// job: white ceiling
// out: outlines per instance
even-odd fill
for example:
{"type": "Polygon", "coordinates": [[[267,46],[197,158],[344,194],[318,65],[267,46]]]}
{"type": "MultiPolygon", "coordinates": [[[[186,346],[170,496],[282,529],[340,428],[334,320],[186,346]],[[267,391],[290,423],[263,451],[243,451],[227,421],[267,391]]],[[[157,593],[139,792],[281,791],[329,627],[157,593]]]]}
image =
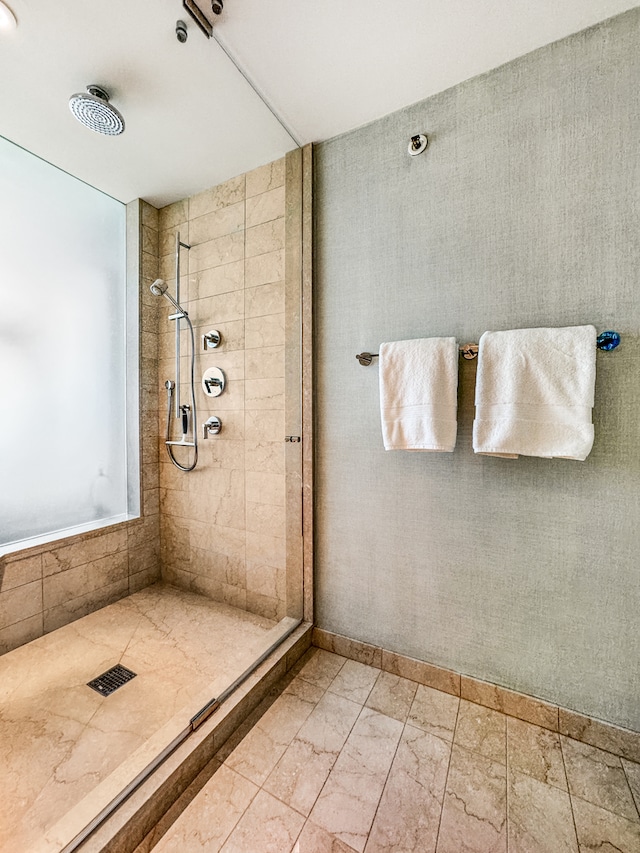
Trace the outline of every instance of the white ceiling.
{"type": "MultiPolygon", "coordinates": [[[[58,4],[36,0],[7,0],[20,22],[16,31],[0,37],[0,134],[125,202],[140,196],[159,206],[213,185],[283,155],[296,145],[213,39],[205,39],[176,0],[59,0],[58,4]],[[115,138],[99,136],[76,123],[67,106],[68,97],[93,82],[106,88],[127,122],[125,134],[115,138]],[[188,21],[188,43],[179,44],[174,33],[177,18],[188,21]]],[[[361,125],[636,5],[638,0],[429,0],[341,0],[225,0],[224,15],[214,20],[216,37],[243,69],[301,143],[322,140],[361,125]]]]}

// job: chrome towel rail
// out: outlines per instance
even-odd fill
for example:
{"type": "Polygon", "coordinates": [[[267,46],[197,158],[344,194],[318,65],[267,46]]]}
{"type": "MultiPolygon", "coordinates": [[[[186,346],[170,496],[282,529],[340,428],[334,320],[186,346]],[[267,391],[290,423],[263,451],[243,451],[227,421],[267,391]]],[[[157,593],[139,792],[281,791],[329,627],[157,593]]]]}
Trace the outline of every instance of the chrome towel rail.
{"type": "MultiPolygon", "coordinates": [[[[614,349],[619,345],[621,338],[620,334],[614,331],[604,331],[597,338],[596,345],[599,350],[606,351],[610,351],[614,349]]],[[[475,343],[466,343],[459,346],[459,351],[463,358],[470,360],[476,358],[480,347],[475,343]]],[[[380,357],[378,353],[363,352],[355,355],[361,366],[369,366],[374,358],[380,357]]]]}
{"type": "MultiPolygon", "coordinates": [[[[467,360],[475,358],[478,353],[478,345],[474,343],[468,343],[459,346],[459,353],[467,360]]],[[[367,366],[371,364],[373,359],[379,357],[378,353],[363,352],[356,355],[356,357],[362,366],[367,366]]]]}

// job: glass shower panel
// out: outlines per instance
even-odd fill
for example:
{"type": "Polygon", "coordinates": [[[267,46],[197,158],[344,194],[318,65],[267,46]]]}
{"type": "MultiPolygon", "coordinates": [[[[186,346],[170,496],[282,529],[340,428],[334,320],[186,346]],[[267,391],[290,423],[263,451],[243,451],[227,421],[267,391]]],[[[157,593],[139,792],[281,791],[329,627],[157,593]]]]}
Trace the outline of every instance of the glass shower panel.
{"type": "Polygon", "coordinates": [[[63,529],[127,517],[127,469],[125,423],[125,206],[0,137],[0,349],[2,416],[0,420],[0,546],[63,529]]]}

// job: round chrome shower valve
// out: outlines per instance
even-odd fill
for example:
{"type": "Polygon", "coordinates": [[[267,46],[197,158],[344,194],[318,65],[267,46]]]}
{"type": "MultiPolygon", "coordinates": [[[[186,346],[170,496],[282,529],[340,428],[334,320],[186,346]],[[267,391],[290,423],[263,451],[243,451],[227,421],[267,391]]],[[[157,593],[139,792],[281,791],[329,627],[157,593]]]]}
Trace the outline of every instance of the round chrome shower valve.
{"type": "Polygon", "coordinates": [[[216,397],[224,392],[226,385],[226,377],[223,371],[219,368],[215,367],[210,367],[204,373],[202,379],[202,389],[207,396],[216,397]]]}

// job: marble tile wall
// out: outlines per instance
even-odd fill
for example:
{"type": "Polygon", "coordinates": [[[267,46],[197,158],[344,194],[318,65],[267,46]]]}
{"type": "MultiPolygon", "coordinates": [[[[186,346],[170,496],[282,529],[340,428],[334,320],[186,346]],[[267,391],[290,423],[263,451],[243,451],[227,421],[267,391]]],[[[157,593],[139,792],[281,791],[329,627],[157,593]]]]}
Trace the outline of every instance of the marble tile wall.
{"type": "Polygon", "coordinates": [[[129,257],[130,273],[139,277],[140,417],[142,426],[140,438],[141,517],[124,523],[0,556],[0,654],[6,652],[138,590],[159,579],[159,497],[156,376],[158,345],[158,323],[157,304],[149,290],[150,283],[158,276],[158,212],[148,204],[136,201],[127,206],[128,245],[139,244],[139,252],[129,257]]]}
{"type": "MultiPolygon", "coordinates": [[[[181,254],[181,300],[194,324],[196,340],[196,397],[200,460],[194,472],[182,473],[170,463],[163,443],[166,425],[165,380],[175,378],[175,333],[167,318],[172,309],[160,306],[159,365],[157,384],[159,399],[162,573],[169,582],[276,620],[286,614],[286,502],[285,453],[295,449],[285,447],[285,346],[286,338],[285,187],[286,161],[282,159],[160,210],[160,274],[175,293],[175,234],[192,247],[181,254]],[[214,365],[224,370],[228,384],[222,395],[214,399],[203,394],[200,383],[204,370],[214,365]],[[222,433],[201,441],[202,423],[214,413],[222,419],[222,433]],[[214,328],[223,335],[220,348],[202,352],[201,335],[214,328]]],[[[183,329],[181,341],[182,396],[188,400],[188,332],[183,329]]]]}

